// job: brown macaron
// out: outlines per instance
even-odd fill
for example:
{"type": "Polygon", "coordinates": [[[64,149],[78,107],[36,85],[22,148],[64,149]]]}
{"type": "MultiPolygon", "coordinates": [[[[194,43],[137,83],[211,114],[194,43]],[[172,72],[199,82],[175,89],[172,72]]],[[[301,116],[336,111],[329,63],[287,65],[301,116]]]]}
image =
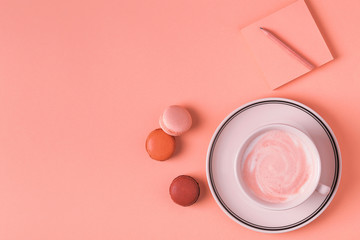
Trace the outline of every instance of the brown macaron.
{"type": "Polygon", "coordinates": [[[168,159],[171,157],[175,150],[175,139],[174,137],[169,135],[159,128],[160,129],[156,129],[149,134],[146,140],[146,145],[145,143],[146,150],[151,158],[159,161],[163,161],[168,159]]]}
{"type": "Polygon", "coordinates": [[[182,206],[189,206],[193,204],[197,201],[200,194],[200,188],[198,182],[193,178],[189,176],[185,175],[180,175],[173,180],[170,186],[169,191],[171,197],[174,202],[182,206]]]}

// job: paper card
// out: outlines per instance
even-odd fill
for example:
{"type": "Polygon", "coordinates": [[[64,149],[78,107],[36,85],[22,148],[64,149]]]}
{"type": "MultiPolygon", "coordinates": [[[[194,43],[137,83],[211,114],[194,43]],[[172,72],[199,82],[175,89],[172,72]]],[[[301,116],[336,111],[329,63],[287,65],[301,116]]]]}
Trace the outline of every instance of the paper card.
{"type": "Polygon", "coordinates": [[[303,0],[299,0],[294,3],[266,17],[261,19],[242,29],[241,31],[252,51],[264,75],[267,82],[273,90],[301,76],[310,71],[309,69],[266,36],[260,29],[261,26],[269,30],[290,47],[314,65],[318,67],[332,60],[333,58],[306,4],[303,0]]]}

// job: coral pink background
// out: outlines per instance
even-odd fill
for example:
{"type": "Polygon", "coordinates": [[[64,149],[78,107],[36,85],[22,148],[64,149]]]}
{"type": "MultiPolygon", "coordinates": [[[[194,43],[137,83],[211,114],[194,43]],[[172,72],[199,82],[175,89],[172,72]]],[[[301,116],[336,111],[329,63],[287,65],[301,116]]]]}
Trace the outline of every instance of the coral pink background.
{"type": "Polygon", "coordinates": [[[167,1],[163,0],[146,1],[74,0],[55,1],[35,0],[0,0],[0,240],[152,239],[354,239],[359,234],[360,132],[360,93],[360,28],[355,26],[359,21],[360,1],[308,0],[307,3],[336,60],[274,91],[268,88],[239,30],[246,25],[292,2],[288,0],[167,1]],[[287,97],[304,103],[322,115],[336,133],[342,152],[343,168],[341,183],[334,200],[321,216],[305,227],[292,232],[272,235],[254,232],[235,223],[222,212],[213,199],[206,182],[205,160],[208,144],[216,127],[227,114],[244,103],[261,97],[287,97]],[[194,118],[193,129],[178,139],[178,150],[173,158],[165,162],[157,162],[149,158],[144,148],[147,133],[158,127],[158,115],[169,104],[182,104],[189,108],[194,118]],[[201,197],[195,205],[185,208],[173,204],[168,194],[168,187],[173,178],[181,174],[188,174],[198,179],[201,187],[201,197]]]}

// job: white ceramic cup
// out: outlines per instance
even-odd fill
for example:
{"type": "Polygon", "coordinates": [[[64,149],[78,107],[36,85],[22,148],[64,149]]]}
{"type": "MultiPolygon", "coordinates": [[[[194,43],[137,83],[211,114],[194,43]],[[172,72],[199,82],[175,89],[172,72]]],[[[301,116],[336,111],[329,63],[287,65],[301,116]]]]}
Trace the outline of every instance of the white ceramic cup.
{"type": "Polygon", "coordinates": [[[299,205],[309,198],[315,191],[324,195],[328,194],[330,188],[323,184],[319,183],[321,172],[321,163],[318,151],[315,145],[309,136],[305,133],[294,127],[283,124],[270,124],[257,129],[249,135],[249,136],[241,145],[235,160],[235,174],[241,189],[242,189],[245,194],[251,201],[264,208],[275,210],[283,210],[293,208],[299,205]],[[301,188],[301,191],[292,196],[291,199],[279,202],[275,202],[267,201],[258,197],[246,183],[242,176],[242,172],[245,160],[258,140],[266,133],[272,130],[278,130],[285,131],[290,136],[294,137],[298,143],[301,143],[303,148],[306,153],[306,159],[308,164],[311,169],[312,174],[301,188]]]}

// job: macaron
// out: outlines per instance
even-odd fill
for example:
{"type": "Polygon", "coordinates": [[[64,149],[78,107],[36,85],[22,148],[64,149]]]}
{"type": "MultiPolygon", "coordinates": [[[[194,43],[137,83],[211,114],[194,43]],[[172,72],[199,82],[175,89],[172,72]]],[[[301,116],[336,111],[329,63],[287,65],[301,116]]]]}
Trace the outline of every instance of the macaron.
{"type": "Polygon", "coordinates": [[[192,124],[192,119],[190,114],[186,108],[176,105],[171,105],[165,109],[160,117],[159,122],[161,128],[168,134],[174,136],[179,136],[189,130],[192,124]]]}
{"type": "Polygon", "coordinates": [[[148,136],[145,144],[146,150],[151,158],[155,160],[162,161],[169,159],[171,157],[175,150],[175,139],[174,137],[169,135],[159,128],[152,131],[148,136]]]}
{"type": "Polygon", "coordinates": [[[169,191],[171,197],[173,201],[179,205],[184,206],[189,206],[195,203],[198,199],[200,192],[200,190],[198,182],[193,178],[189,176],[185,175],[180,175],[173,180],[170,186],[169,191]]]}

